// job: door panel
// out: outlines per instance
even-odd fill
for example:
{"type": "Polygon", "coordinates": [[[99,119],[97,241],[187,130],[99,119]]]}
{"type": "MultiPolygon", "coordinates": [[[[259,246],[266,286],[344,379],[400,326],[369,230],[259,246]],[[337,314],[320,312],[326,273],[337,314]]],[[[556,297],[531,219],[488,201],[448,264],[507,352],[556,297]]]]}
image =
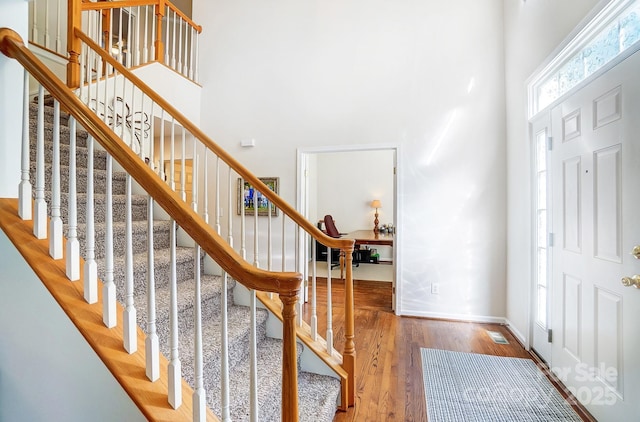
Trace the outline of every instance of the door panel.
{"type": "Polygon", "coordinates": [[[563,245],[566,250],[578,253],[582,252],[581,235],[582,195],[581,184],[581,170],[582,166],[581,157],[571,157],[563,161],[563,167],[562,171],[563,179],[562,193],[563,197],[563,245]]]}
{"type": "Polygon", "coordinates": [[[573,394],[598,420],[637,420],[640,413],[640,361],[636,356],[640,345],[640,289],[624,287],[620,281],[622,277],[640,274],[640,262],[628,253],[640,242],[640,223],[638,217],[640,205],[640,80],[637,76],[640,66],[640,53],[636,53],[562,102],[551,111],[552,138],[556,141],[550,154],[551,229],[561,240],[550,252],[552,256],[551,310],[554,317],[551,323],[555,336],[551,352],[551,366],[573,394]]]}

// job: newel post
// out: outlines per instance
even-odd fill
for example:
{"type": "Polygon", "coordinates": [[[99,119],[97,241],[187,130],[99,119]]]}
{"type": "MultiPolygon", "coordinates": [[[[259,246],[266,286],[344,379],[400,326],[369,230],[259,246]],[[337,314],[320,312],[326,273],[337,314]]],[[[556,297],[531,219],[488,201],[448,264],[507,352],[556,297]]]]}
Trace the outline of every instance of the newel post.
{"type": "Polygon", "coordinates": [[[345,251],[346,264],[345,293],[345,343],[343,353],[343,366],[348,374],[348,406],[355,406],[355,390],[356,354],[354,338],[355,338],[354,299],[352,266],[353,256],[353,248],[345,251]]]}
{"type": "Polygon", "coordinates": [[[80,71],[81,73],[79,58],[81,51],[81,40],[75,36],[75,28],[81,28],[81,13],[82,9],[81,4],[81,0],[68,0],[68,7],[67,30],[67,49],[69,57],[69,61],[67,65],[67,86],[72,89],[78,88],[80,85],[80,71]]]}
{"type": "Polygon", "coordinates": [[[164,45],[162,39],[162,23],[165,13],[166,4],[164,0],[158,0],[158,2],[155,7],[156,7],[156,18],[157,22],[156,29],[155,52],[155,60],[161,63],[165,62],[164,61],[164,45]]]}
{"type": "Polygon", "coordinates": [[[279,296],[283,304],[283,360],[282,383],[282,422],[297,422],[299,418],[298,411],[298,383],[296,341],[296,311],[295,307],[298,300],[298,290],[286,295],[281,293],[279,296]]]}

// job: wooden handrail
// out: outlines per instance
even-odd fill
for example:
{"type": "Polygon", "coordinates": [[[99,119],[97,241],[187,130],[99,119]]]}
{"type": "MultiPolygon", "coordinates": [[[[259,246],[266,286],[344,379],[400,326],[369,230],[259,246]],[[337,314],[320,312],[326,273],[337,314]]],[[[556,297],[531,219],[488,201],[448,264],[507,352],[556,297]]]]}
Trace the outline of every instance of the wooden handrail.
{"type": "Polygon", "coordinates": [[[199,33],[203,32],[202,31],[202,26],[198,25],[194,22],[188,17],[172,3],[168,0],[165,0],[166,5],[176,13],[186,22],[195,29],[199,33]]]}
{"type": "Polygon", "coordinates": [[[6,28],[0,28],[0,51],[8,57],[16,59],[55,98],[66,108],[96,141],[100,143],[105,149],[172,217],[228,274],[252,289],[289,295],[298,294],[302,280],[302,274],[294,272],[272,272],[260,269],[244,261],[240,255],[211,227],[194,211],[149,168],[140,159],[120,138],[116,136],[106,124],[71,92],[53,73],[42,64],[24,44],[20,36],[13,30],[6,28]]]}
{"type": "MultiPolygon", "coordinates": [[[[82,11],[89,10],[100,10],[122,8],[127,7],[146,6],[159,4],[158,0],[117,0],[119,1],[101,2],[82,2],[82,11]]],[[[168,0],[164,0],[164,3],[200,34],[202,31],[202,26],[197,24],[168,0]]]]}
{"type": "Polygon", "coordinates": [[[356,367],[354,305],[353,281],[351,263],[355,240],[334,238],[327,235],[298,213],[295,209],[269,188],[257,177],[209,138],[206,134],[148,86],[140,79],[109,55],[80,30],[76,29],[76,36],[82,40],[120,73],[132,82],[158,105],[166,111],[180,124],[204,145],[247,181],[285,214],[314,238],[330,248],[337,248],[343,250],[346,260],[345,297],[345,344],[343,352],[343,364],[350,377],[348,384],[348,406],[353,406],[355,402],[355,371],[356,367]]]}
{"type": "Polygon", "coordinates": [[[297,212],[294,208],[269,188],[257,177],[213,141],[200,129],[140,79],[107,53],[89,37],[76,27],[75,36],[83,41],[121,74],[131,81],[159,106],[162,108],[204,145],[221,159],[244,179],[261,192],[265,197],[314,238],[328,247],[342,249],[348,254],[353,252],[355,240],[349,239],[331,238],[297,212]]]}

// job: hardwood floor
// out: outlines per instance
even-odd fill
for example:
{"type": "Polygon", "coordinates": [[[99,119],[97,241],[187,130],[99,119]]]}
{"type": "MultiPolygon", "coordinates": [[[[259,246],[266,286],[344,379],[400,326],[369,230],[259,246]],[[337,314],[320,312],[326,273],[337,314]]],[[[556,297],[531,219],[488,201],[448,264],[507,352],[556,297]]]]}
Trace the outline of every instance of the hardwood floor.
{"type": "MultiPolygon", "coordinates": [[[[420,348],[424,347],[511,357],[531,358],[505,327],[497,324],[481,324],[395,316],[391,309],[391,283],[371,281],[354,281],[356,345],[357,357],[356,405],[345,412],[338,412],[334,421],[427,421],[422,374],[420,348]],[[498,331],[510,342],[506,345],[493,343],[485,330],[498,331]]],[[[344,290],[341,280],[332,280],[334,338],[337,350],[341,351],[344,343],[343,323],[344,317],[344,290]]],[[[317,293],[319,332],[324,333],[326,329],[326,279],[318,279],[317,293]]],[[[310,305],[306,304],[303,312],[305,320],[309,320],[310,305]]]]}

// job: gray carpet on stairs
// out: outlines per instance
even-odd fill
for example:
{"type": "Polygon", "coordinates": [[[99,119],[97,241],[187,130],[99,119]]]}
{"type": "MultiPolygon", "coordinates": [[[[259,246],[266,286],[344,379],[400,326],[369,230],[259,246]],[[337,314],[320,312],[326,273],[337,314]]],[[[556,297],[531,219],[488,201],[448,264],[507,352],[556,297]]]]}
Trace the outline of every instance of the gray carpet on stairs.
{"type": "MultiPolygon", "coordinates": [[[[227,291],[223,292],[221,276],[202,275],[201,299],[204,347],[205,386],[208,406],[220,416],[220,371],[221,303],[222,295],[226,295],[229,306],[228,321],[231,415],[234,421],[249,420],[249,308],[233,304],[234,280],[229,281],[227,291]]],[[[257,309],[259,421],[280,421],[282,358],[282,341],[266,336],[267,310],[257,309]]],[[[177,247],[176,271],[178,282],[179,348],[183,377],[194,387],[194,309],[195,297],[194,268],[194,248],[177,247]]],[[[169,332],[170,222],[157,220],[153,222],[156,296],[156,320],[161,352],[169,358],[169,332]]],[[[132,230],[134,279],[134,295],[138,324],[147,333],[147,230],[147,196],[132,195],[132,230]]],[[[341,383],[335,378],[299,371],[298,381],[299,387],[300,421],[333,421],[341,383]]],[[[125,190],[126,174],[115,171],[112,178],[113,185],[114,279],[117,286],[117,298],[123,304],[125,297],[125,190]]],[[[94,153],[95,235],[99,277],[103,279],[105,269],[104,264],[106,153],[96,148],[94,153]]],[[[87,134],[79,128],[77,145],[78,235],[83,256],[85,251],[87,160],[87,134]]],[[[67,127],[68,115],[61,113],[61,211],[66,234],[69,174],[69,132],[67,127]]],[[[53,107],[46,106],[45,111],[45,197],[48,202],[51,196],[50,189],[52,153],[53,107]]],[[[30,104],[31,160],[31,183],[35,183],[36,133],[37,104],[30,104]]],[[[304,346],[298,342],[298,356],[304,346]]]]}

